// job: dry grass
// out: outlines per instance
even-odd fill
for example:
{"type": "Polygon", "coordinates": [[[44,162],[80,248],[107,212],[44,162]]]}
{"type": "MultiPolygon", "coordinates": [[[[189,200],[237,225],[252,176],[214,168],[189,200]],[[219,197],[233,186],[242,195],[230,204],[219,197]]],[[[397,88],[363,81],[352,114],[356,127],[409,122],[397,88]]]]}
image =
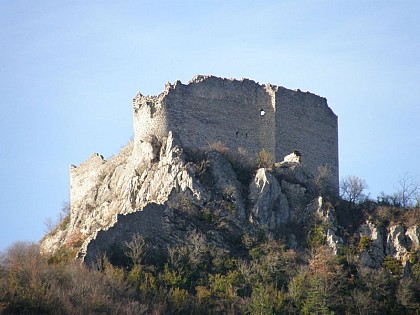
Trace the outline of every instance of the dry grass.
{"type": "Polygon", "coordinates": [[[229,150],[229,149],[224,143],[220,141],[216,141],[208,144],[209,151],[216,151],[223,155],[224,155],[228,154],[229,150]]]}

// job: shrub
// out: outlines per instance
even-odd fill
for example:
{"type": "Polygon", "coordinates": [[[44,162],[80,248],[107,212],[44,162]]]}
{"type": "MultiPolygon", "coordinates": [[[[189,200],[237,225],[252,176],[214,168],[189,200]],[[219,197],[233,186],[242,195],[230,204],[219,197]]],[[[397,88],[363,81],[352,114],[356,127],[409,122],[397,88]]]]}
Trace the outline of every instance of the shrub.
{"type": "Polygon", "coordinates": [[[205,221],[213,223],[217,222],[217,215],[216,217],[212,210],[206,207],[205,207],[201,210],[200,215],[201,213],[201,219],[203,219],[205,221]]]}
{"type": "Polygon", "coordinates": [[[183,314],[188,313],[188,311],[187,306],[188,308],[189,295],[187,291],[183,289],[178,288],[174,288],[169,291],[169,299],[171,303],[172,309],[178,314],[183,314]]]}
{"type": "Polygon", "coordinates": [[[66,244],[69,248],[77,249],[81,247],[85,239],[85,238],[81,232],[76,232],[70,236],[67,241],[66,244]]]}
{"type": "Polygon", "coordinates": [[[198,286],[194,289],[196,289],[196,296],[199,304],[204,307],[210,304],[212,300],[211,290],[208,287],[204,286],[198,286]]]}
{"type": "Polygon", "coordinates": [[[182,273],[176,270],[171,270],[171,268],[169,268],[168,264],[165,264],[164,270],[162,276],[162,280],[167,286],[172,287],[185,287],[188,280],[182,273]]]}
{"type": "Polygon", "coordinates": [[[274,158],[272,154],[266,150],[264,149],[257,153],[256,162],[258,168],[272,168],[274,162],[274,158]]]}
{"type": "Polygon", "coordinates": [[[129,242],[125,242],[125,244],[128,249],[129,250],[125,252],[126,256],[130,258],[134,266],[135,265],[140,265],[142,261],[142,257],[146,249],[146,242],[143,236],[138,233],[135,233],[132,237],[131,241],[129,242]]]}
{"type": "Polygon", "coordinates": [[[229,151],[228,147],[222,142],[220,141],[216,141],[218,142],[213,142],[208,144],[208,147],[210,151],[216,151],[223,155],[227,155],[227,154],[229,151]]]}
{"type": "Polygon", "coordinates": [[[73,248],[66,245],[63,245],[51,255],[47,256],[47,260],[48,264],[66,264],[71,262],[76,258],[77,252],[77,248],[73,248]]]}
{"type": "Polygon", "coordinates": [[[227,300],[232,299],[236,296],[232,281],[233,279],[230,278],[224,275],[218,274],[214,274],[216,275],[210,275],[210,287],[212,294],[216,297],[227,300]]]}
{"type": "Polygon", "coordinates": [[[309,241],[309,245],[313,248],[315,248],[317,247],[325,244],[326,240],[325,228],[323,224],[318,224],[314,226],[310,233],[309,241]]]}
{"type": "Polygon", "coordinates": [[[249,314],[278,314],[282,313],[282,307],[284,303],[284,294],[270,286],[264,286],[261,284],[257,284],[254,288],[251,295],[251,298],[248,305],[248,310],[249,314]]]}
{"type": "Polygon", "coordinates": [[[371,248],[372,244],[372,240],[368,237],[366,236],[362,236],[360,239],[358,247],[359,252],[367,251],[371,248]]]}
{"type": "Polygon", "coordinates": [[[400,261],[393,257],[388,255],[388,256],[385,257],[382,264],[385,269],[385,270],[389,271],[392,275],[396,276],[400,276],[402,274],[403,268],[403,267],[400,261]]]}

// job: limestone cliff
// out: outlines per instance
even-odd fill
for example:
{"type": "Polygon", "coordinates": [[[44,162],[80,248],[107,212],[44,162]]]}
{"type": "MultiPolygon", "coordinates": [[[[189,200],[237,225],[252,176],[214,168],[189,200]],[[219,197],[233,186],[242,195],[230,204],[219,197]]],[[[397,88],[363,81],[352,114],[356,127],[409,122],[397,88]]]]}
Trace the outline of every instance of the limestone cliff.
{"type": "Polygon", "coordinates": [[[360,236],[366,238],[370,241],[368,246],[362,249],[359,258],[362,266],[374,268],[381,267],[386,256],[392,257],[401,262],[406,269],[410,269],[410,253],[413,253],[419,249],[420,229],[420,225],[414,225],[407,228],[400,224],[391,224],[386,228],[382,228],[367,220],[359,229],[360,236]]]}
{"type": "MultiPolygon", "coordinates": [[[[173,134],[169,132],[162,142],[152,141],[131,142],[116,155],[106,161],[96,153],[79,166],[71,166],[71,209],[69,217],[42,241],[41,247],[44,253],[57,253],[63,247],[72,248],[78,256],[89,263],[104,254],[111,256],[122,252],[126,242],[130,241],[133,235],[140,234],[155,247],[156,252],[164,251],[168,245],[187,243],[192,233],[198,230],[206,236],[206,241],[228,249],[241,240],[243,234],[263,229],[270,234],[282,234],[292,248],[301,245],[306,232],[299,236],[288,230],[288,224],[305,225],[317,216],[328,224],[333,221],[328,214],[316,215],[326,211],[322,198],[316,195],[310,187],[311,178],[299,162],[289,162],[277,163],[272,170],[262,168],[255,171],[250,168],[240,168],[240,163],[215,150],[203,151],[185,151],[173,134]]],[[[329,226],[330,245],[335,249],[341,241],[335,234],[337,228],[329,226]]]]}

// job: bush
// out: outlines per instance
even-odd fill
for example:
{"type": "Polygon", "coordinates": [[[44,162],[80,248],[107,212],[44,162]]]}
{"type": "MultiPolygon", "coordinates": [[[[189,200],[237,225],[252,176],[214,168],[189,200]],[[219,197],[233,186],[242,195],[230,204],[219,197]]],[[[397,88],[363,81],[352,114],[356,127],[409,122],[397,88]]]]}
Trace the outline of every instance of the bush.
{"type": "Polygon", "coordinates": [[[383,267],[393,275],[395,276],[399,276],[402,274],[403,268],[403,267],[400,261],[393,257],[388,255],[388,256],[385,257],[383,263],[383,267]]]}
{"type": "Polygon", "coordinates": [[[274,158],[272,154],[266,150],[264,149],[257,153],[256,163],[258,168],[272,168],[274,162],[274,158]]]}
{"type": "Polygon", "coordinates": [[[208,144],[209,151],[216,151],[223,155],[227,155],[227,154],[229,151],[228,147],[222,142],[220,141],[216,141],[218,142],[213,142],[208,144]]]}
{"type": "Polygon", "coordinates": [[[359,252],[367,251],[371,248],[372,244],[372,240],[368,237],[366,236],[362,236],[360,239],[358,247],[359,252]]]}
{"type": "Polygon", "coordinates": [[[178,288],[174,288],[169,291],[169,299],[172,307],[171,307],[175,313],[176,314],[184,314],[188,313],[189,299],[189,295],[187,291],[183,289],[178,288]]]}
{"type": "Polygon", "coordinates": [[[310,233],[309,242],[309,246],[310,244],[311,248],[315,248],[319,246],[324,245],[326,241],[325,226],[322,224],[318,224],[314,226],[310,233]]]}

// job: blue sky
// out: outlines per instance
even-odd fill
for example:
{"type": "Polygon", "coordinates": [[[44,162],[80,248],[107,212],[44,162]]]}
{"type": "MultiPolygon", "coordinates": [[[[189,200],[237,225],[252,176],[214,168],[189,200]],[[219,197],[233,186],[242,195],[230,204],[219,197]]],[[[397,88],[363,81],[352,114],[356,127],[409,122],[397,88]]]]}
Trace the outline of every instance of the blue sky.
{"type": "Polygon", "coordinates": [[[420,101],[420,1],[164,1],[42,1],[0,0],[0,251],[16,240],[38,241],[44,234],[46,218],[56,218],[63,202],[69,200],[69,165],[82,163],[93,151],[108,156],[116,153],[132,136],[131,100],[138,90],[145,94],[159,94],[166,82],[187,81],[197,74],[212,74],[225,77],[249,78],[261,83],[271,83],[324,96],[339,118],[340,175],[356,175],[366,180],[373,199],[380,192],[392,193],[399,177],[408,171],[414,177],[420,177],[420,134],[419,129],[420,101]]]}

